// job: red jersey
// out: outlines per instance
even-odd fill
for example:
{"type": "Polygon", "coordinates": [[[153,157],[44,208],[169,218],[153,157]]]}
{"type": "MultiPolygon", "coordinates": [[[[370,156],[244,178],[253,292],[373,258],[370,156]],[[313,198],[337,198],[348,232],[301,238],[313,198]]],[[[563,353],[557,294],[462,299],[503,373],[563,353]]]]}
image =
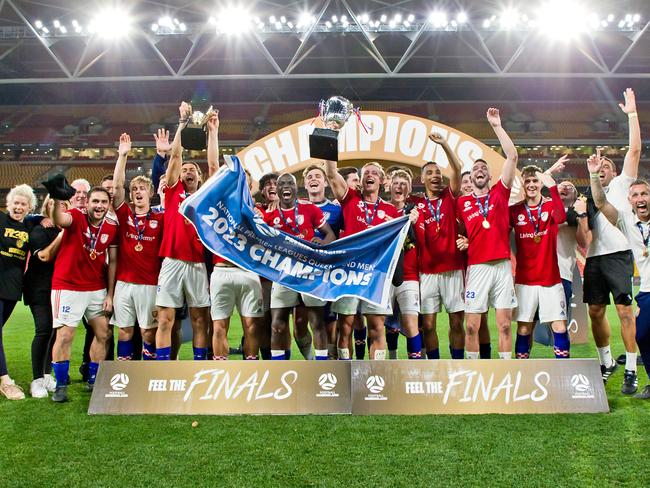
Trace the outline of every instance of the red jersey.
{"type": "Polygon", "coordinates": [[[457,249],[456,242],[458,235],[458,223],[456,217],[456,199],[450,189],[446,187],[438,198],[429,201],[424,197],[411,197],[411,200],[415,203],[420,214],[416,226],[416,231],[418,255],[418,264],[420,272],[424,274],[434,274],[456,270],[464,270],[465,254],[457,249]]]}
{"type": "Polygon", "coordinates": [[[464,223],[469,241],[468,256],[468,265],[478,264],[496,260],[509,259],[510,255],[509,224],[509,214],[508,205],[511,190],[504,185],[503,180],[499,180],[486,195],[478,196],[473,194],[459,197],[457,201],[457,212],[464,223]],[[487,220],[483,216],[487,207],[487,220]],[[484,224],[486,220],[488,224],[484,224]]]}
{"type": "Polygon", "coordinates": [[[314,238],[316,230],[322,227],[326,222],[324,215],[319,207],[309,202],[299,201],[296,206],[289,209],[284,209],[278,208],[272,211],[266,211],[264,215],[265,222],[270,226],[305,240],[310,241],[314,238]]]}
{"type": "Polygon", "coordinates": [[[204,262],[203,246],[194,227],[184,217],[179,211],[180,206],[189,194],[187,194],[183,185],[179,179],[174,185],[166,187],[164,191],[164,226],[166,230],[163,234],[160,250],[160,257],[168,257],[184,261],[200,263],[204,262]]]}
{"type": "Polygon", "coordinates": [[[348,189],[342,200],[340,202],[342,210],[343,220],[343,228],[340,233],[340,237],[344,237],[358,233],[369,228],[399,217],[399,213],[395,207],[391,204],[386,202],[380,198],[374,203],[365,202],[361,193],[357,190],[348,189]]]}
{"type": "Polygon", "coordinates": [[[91,225],[85,212],[74,208],[68,211],[72,218],[72,225],[65,229],[59,251],[55,261],[52,285],[52,290],[91,291],[101,290],[107,287],[107,251],[109,247],[117,245],[118,226],[116,222],[107,218],[98,226],[91,225]]]}
{"type": "Polygon", "coordinates": [[[146,214],[136,215],[125,201],[116,210],[116,214],[119,224],[119,257],[116,278],[121,281],[138,284],[149,285],[157,285],[161,262],[159,255],[164,225],[164,213],[151,210],[146,214]]]}
{"type": "Polygon", "coordinates": [[[557,186],[550,187],[551,199],[542,199],[540,206],[528,207],[522,202],[510,207],[510,225],[514,228],[516,247],[516,270],[515,283],[528,285],[549,286],[561,283],[557,254],[557,243],[558,225],[566,221],[566,213],[557,188],[557,186]]]}

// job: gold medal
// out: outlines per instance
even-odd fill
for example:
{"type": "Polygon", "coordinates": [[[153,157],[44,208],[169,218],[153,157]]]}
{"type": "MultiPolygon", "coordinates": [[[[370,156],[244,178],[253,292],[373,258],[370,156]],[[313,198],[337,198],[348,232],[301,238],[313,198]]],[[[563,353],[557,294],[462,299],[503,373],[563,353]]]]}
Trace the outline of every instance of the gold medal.
{"type": "Polygon", "coordinates": [[[533,239],[535,243],[537,243],[541,242],[541,236],[538,235],[533,238],[533,239]]]}
{"type": "Polygon", "coordinates": [[[91,260],[95,260],[97,257],[97,255],[94,249],[92,251],[91,249],[89,256],[91,260]]]}
{"type": "Polygon", "coordinates": [[[489,222],[486,220],[485,219],[482,223],[482,227],[485,229],[489,229],[491,227],[489,222]]]}
{"type": "Polygon", "coordinates": [[[140,252],[143,250],[143,246],[138,242],[139,243],[134,247],[135,251],[140,252]]]}
{"type": "Polygon", "coordinates": [[[643,256],[646,257],[648,257],[650,253],[647,248],[643,251],[643,256]]]}

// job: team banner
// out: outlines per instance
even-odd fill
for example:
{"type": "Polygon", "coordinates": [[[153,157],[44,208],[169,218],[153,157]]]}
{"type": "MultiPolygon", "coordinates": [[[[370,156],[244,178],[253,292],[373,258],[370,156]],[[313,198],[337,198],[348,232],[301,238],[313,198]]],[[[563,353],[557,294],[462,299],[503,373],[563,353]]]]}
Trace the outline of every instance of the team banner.
{"type": "Polygon", "coordinates": [[[513,414],[536,413],[589,413],[608,412],[608,405],[598,361],[591,359],[543,359],[539,360],[456,360],[420,361],[356,361],[352,363],[352,411],[356,414],[483,414],[492,413],[513,414]]]}
{"type": "Polygon", "coordinates": [[[386,304],[389,298],[391,282],[399,254],[407,234],[409,224],[406,216],[323,246],[302,240],[269,226],[255,213],[245,174],[238,158],[226,156],[226,164],[195,193],[183,202],[180,211],[194,226],[203,244],[214,253],[242,268],[248,270],[295,291],[326,300],[332,301],[344,296],[358,297],[376,304],[386,304]]]}
{"type": "Polygon", "coordinates": [[[350,413],[350,366],[347,362],[319,361],[180,361],[171,363],[166,361],[106,361],[101,364],[89,407],[88,414],[333,414],[350,413]]]}
{"type": "Polygon", "coordinates": [[[384,414],[462,414],[587,413],[608,412],[608,405],[598,363],[592,359],[549,360],[325,361],[182,361],[175,362],[107,361],[101,363],[88,412],[92,414],[359,414],[365,415],[384,414]]]}

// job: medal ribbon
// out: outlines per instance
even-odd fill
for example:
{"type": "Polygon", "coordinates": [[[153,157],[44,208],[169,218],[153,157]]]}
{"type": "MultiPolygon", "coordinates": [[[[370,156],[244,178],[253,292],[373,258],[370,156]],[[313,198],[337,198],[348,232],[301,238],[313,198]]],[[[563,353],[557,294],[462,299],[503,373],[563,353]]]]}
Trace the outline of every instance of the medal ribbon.
{"type": "Polygon", "coordinates": [[[425,198],[427,202],[429,210],[434,220],[438,225],[438,227],[439,227],[441,219],[441,209],[442,199],[438,197],[435,212],[430,200],[426,195],[425,198]]]}
{"type": "Polygon", "coordinates": [[[485,203],[485,207],[481,204],[480,197],[476,196],[476,202],[479,209],[479,213],[483,216],[484,220],[488,220],[489,205],[489,201],[490,195],[488,192],[485,203]]]}
{"type": "Polygon", "coordinates": [[[297,208],[298,206],[298,202],[296,201],[293,208],[294,214],[294,219],[295,227],[290,224],[285,217],[281,208],[279,206],[278,208],[280,216],[285,225],[293,231],[296,235],[300,235],[300,231],[298,223],[298,212],[297,208]]]}
{"type": "Polygon", "coordinates": [[[365,220],[367,225],[370,226],[375,217],[380,200],[378,196],[374,206],[373,210],[369,218],[368,207],[368,206],[364,199],[362,202],[364,207],[365,220]]]}
{"type": "Polygon", "coordinates": [[[537,219],[533,220],[532,214],[530,208],[525,204],[525,208],[528,215],[529,221],[533,224],[534,228],[535,235],[536,237],[539,233],[539,229],[541,220],[542,206],[543,201],[540,201],[540,203],[537,208],[537,219]]]}
{"type": "Polygon", "coordinates": [[[145,222],[142,227],[142,229],[139,227],[137,215],[134,215],[134,225],[136,230],[137,236],[137,241],[140,243],[146,230],[146,222],[148,222],[150,218],[151,210],[149,210],[145,217],[145,222]]]}
{"type": "Polygon", "coordinates": [[[92,225],[88,217],[87,218],[88,225],[89,235],[90,233],[89,242],[89,246],[91,250],[91,254],[96,254],[95,250],[97,241],[101,233],[105,220],[105,218],[103,218],[99,226],[97,233],[93,234],[91,229],[92,225]]]}
{"type": "Polygon", "coordinates": [[[637,222],[636,224],[641,234],[644,246],[647,251],[650,241],[650,230],[647,236],[645,235],[643,230],[643,226],[641,222],[637,222]]]}

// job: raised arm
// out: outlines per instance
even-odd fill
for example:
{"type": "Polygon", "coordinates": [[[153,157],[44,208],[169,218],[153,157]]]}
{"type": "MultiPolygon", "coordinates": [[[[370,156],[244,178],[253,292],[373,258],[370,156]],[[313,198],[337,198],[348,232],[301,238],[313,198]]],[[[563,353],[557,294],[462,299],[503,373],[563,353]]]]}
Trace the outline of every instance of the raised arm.
{"type": "Polygon", "coordinates": [[[36,254],[39,260],[43,262],[52,262],[58,253],[63,236],[64,231],[60,231],[57,236],[48,246],[43,249],[37,251],[36,254]]]}
{"type": "Polygon", "coordinates": [[[67,228],[71,226],[73,221],[72,217],[69,213],[62,211],[63,206],[60,200],[55,200],[52,213],[53,221],[55,225],[61,228],[67,228]]]}
{"type": "Polygon", "coordinates": [[[638,176],[638,170],[641,153],[641,141],[640,126],[638,118],[634,91],[628,87],[623,94],[625,103],[619,105],[622,111],[627,114],[629,125],[629,148],[624,159],[623,171],[626,175],[636,179],[638,176]]]}
{"type": "Polygon", "coordinates": [[[328,181],[328,183],[332,190],[333,195],[337,200],[341,201],[346,194],[348,189],[347,184],[342,176],[338,173],[337,168],[337,163],[334,161],[325,161],[325,171],[328,181]]]}
{"type": "Polygon", "coordinates": [[[166,166],[167,158],[171,150],[171,145],[169,141],[169,131],[161,128],[155,133],[153,135],[156,145],[156,154],[154,157],[152,165],[152,177],[151,175],[154,191],[157,191],[160,181],[161,176],[166,173],[166,166]]]}
{"type": "Polygon", "coordinates": [[[429,135],[429,139],[441,146],[449,161],[451,176],[450,174],[449,185],[451,190],[454,195],[460,194],[462,165],[460,161],[449,145],[447,141],[440,133],[433,132],[429,135]]]}
{"type": "Polygon", "coordinates": [[[564,208],[564,205],[560,197],[556,182],[550,174],[537,172],[536,175],[546,188],[548,188],[551,196],[551,200],[553,204],[553,217],[556,223],[559,224],[566,222],[566,212],[564,208]]]}
{"type": "Polygon", "coordinates": [[[499,110],[495,108],[489,108],[487,112],[487,119],[494,131],[498,139],[506,157],[506,160],[503,167],[501,178],[505,186],[509,188],[512,186],[514,180],[518,157],[515,145],[502,126],[500,116],[499,110]]]}
{"type": "Polygon", "coordinates": [[[578,197],[573,206],[574,211],[578,214],[577,219],[576,240],[579,247],[584,249],[588,249],[590,245],[592,237],[591,231],[589,228],[587,214],[587,204],[584,198],[578,197]]]}
{"type": "Polygon", "coordinates": [[[125,188],[126,166],[127,158],[128,154],[131,149],[131,140],[129,134],[123,133],[120,137],[118,149],[118,157],[115,168],[113,177],[114,189],[114,196],[113,201],[114,209],[118,207],[125,201],[125,188]]]}
{"type": "Polygon", "coordinates": [[[600,172],[603,162],[600,156],[600,149],[597,150],[597,155],[591,155],[587,162],[587,166],[590,174],[590,184],[592,196],[596,208],[603,213],[610,222],[615,225],[618,219],[618,212],[616,208],[608,202],[607,198],[600,180],[600,172]]]}
{"type": "Polygon", "coordinates": [[[178,128],[177,128],[174,139],[171,146],[171,154],[166,173],[167,185],[170,187],[178,182],[181,173],[182,159],[181,132],[188,123],[191,112],[191,106],[183,101],[179,107],[179,112],[180,116],[178,128]]]}
{"type": "Polygon", "coordinates": [[[210,177],[217,172],[219,165],[219,154],[218,133],[219,123],[218,110],[216,113],[211,116],[207,123],[208,132],[207,151],[208,173],[209,177],[210,177]]]}

